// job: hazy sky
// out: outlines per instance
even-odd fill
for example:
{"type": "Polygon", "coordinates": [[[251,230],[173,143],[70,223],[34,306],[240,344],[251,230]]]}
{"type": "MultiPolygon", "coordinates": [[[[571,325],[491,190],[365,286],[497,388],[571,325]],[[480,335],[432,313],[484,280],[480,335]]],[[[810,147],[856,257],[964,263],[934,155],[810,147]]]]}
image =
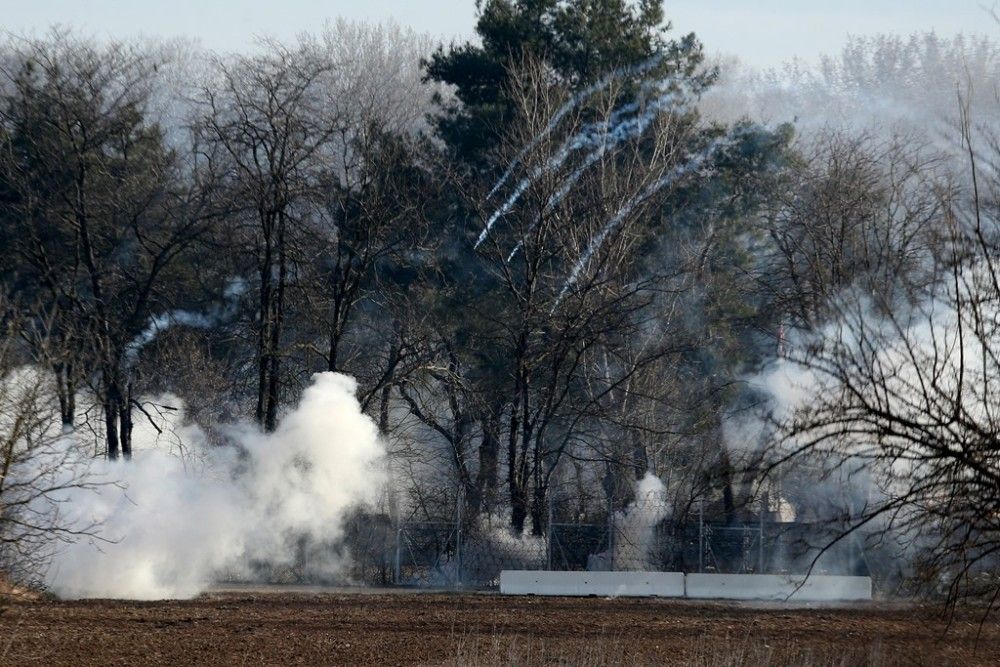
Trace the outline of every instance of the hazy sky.
{"type": "MultiPolygon", "coordinates": [[[[95,35],[132,36],[139,35],[197,37],[205,46],[228,51],[244,48],[254,35],[264,33],[285,38],[321,25],[325,19],[339,16],[377,21],[391,18],[404,25],[448,38],[471,35],[475,15],[474,0],[0,0],[4,6],[0,25],[13,32],[40,31],[55,23],[76,27],[95,35]]],[[[820,53],[836,52],[848,33],[896,32],[905,34],[933,29],[944,37],[960,31],[1000,36],[1000,29],[982,8],[992,0],[667,0],[667,13],[678,31],[699,33],[709,50],[733,53],[755,65],[775,65],[796,55],[810,60],[820,53]]]]}

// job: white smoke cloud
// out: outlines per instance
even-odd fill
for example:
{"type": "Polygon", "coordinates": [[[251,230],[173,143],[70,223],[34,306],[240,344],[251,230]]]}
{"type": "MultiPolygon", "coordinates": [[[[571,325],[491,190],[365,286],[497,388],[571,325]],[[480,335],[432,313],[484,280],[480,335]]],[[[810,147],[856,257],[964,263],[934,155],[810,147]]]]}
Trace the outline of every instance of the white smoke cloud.
{"type": "Polygon", "coordinates": [[[700,111],[710,120],[728,123],[747,117],[764,124],[793,123],[799,133],[806,136],[832,128],[862,131],[879,136],[902,135],[960,158],[964,156],[958,127],[961,109],[959,98],[970,107],[976,131],[992,138],[997,131],[996,104],[1000,83],[1000,47],[992,38],[961,36],[948,39],[929,32],[905,37],[890,35],[852,37],[841,53],[823,57],[820,66],[794,60],[777,69],[758,70],[731,59],[720,63],[721,79],[702,96],[700,111]]]}
{"type": "MultiPolygon", "coordinates": [[[[304,538],[314,543],[332,544],[342,537],[346,513],[363,503],[375,501],[383,479],[378,464],[385,453],[374,422],[362,413],[355,397],[356,381],[342,374],[317,373],[297,408],[286,416],[273,434],[263,434],[249,426],[229,426],[223,430],[236,446],[211,446],[198,429],[188,428],[186,448],[197,453],[204,466],[195,466],[161,448],[138,449],[132,462],[95,461],[89,464],[91,481],[108,483],[95,489],[70,490],[53,499],[64,511],[63,524],[99,526],[98,535],[57,546],[45,582],[55,594],[66,598],[105,597],[140,599],[185,598],[199,594],[220,572],[260,562],[281,566],[294,564],[297,543],[304,538]]],[[[331,549],[327,568],[334,571],[345,563],[331,549]]]]}
{"type": "Polygon", "coordinates": [[[659,569],[654,548],[658,543],[656,536],[656,527],[671,514],[671,508],[667,501],[666,488],[662,480],[650,471],[636,485],[635,499],[624,512],[618,513],[615,518],[616,538],[614,545],[615,549],[615,568],[621,570],[654,570],[659,569]]]}
{"type": "Polygon", "coordinates": [[[656,549],[661,543],[656,534],[657,526],[672,514],[672,506],[667,498],[667,489],[662,480],[651,472],[647,472],[645,476],[636,483],[634,499],[624,511],[616,512],[613,519],[614,535],[612,550],[589,556],[587,569],[594,571],[610,570],[623,571],[655,571],[661,569],[656,549]]]}
{"type": "MultiPolygon", "coordinates": [[[[936,499],[924,496],[921,485],[938,474],[941,453],[932,449],[953,438],[956,449],[970,435],[964,430],[990,427],[997,367],[992,351],[997,345],[997,328],[983,328],[977,323],[1000,321],[994,295],[983,293],[988,268],[978,262],[963,269],[960,292],[949,291],[888,315],[879,312],[865,297],[850,289],[839,300],[838,317],[818,331],[790,337],[791,358],[781,358],[747,381],[768,397],[766,421],[747,419],[740,432],[754,426],[767,430],[772,422],[787,428],[809,424],[805,432],[778,433],[770,452],[772,459],[789,458],[779,471],[786,476],[806,476],[792,501],[798,514],[823,520],[823,507],[854,513],[855,518],[906,498],[909,509],[884,519],[901,525],[911,518],[910,511],[924,502],[930,507],[936,499]],[[904,429],[893,428],[893,423],[917,425],[941,440],[915,438],[904,429]],[[959,417],[951,431],[935,430],[953,414],[959,417]]],[[[728,432],[727,442],[735,449],[734,440],[728,432]]]]}

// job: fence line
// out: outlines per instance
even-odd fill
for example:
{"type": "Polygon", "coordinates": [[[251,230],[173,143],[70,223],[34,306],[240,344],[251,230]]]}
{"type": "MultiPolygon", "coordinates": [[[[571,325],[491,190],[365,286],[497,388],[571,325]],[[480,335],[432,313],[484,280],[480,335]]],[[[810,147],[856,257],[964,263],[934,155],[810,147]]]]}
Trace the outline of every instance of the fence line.
{"type": "Polygon", "coordinates": [[[744,512],[742,519],[730,522],[706,519],[704,503],[697,503],[697,511],[687,521],[673,521],[665,499],[653,497],[637,500],[598,523],[554,521],[551,502],[543,535],[515,535],[502,521],[500,526],[483,517],[464,517],[462,505],[457,503],[454,516],[444,520],[399,522],[395,531],[393,582],[398,585],[450,587],[497,587],[501,569],[620,571],[637,570],[660,571],[803,574],[810,571],[834,574],[865,574],[864,551],[851,537],[818,554],[836,535],[829,524],[772,521],[763,505],[758,512],[744,512]]]}

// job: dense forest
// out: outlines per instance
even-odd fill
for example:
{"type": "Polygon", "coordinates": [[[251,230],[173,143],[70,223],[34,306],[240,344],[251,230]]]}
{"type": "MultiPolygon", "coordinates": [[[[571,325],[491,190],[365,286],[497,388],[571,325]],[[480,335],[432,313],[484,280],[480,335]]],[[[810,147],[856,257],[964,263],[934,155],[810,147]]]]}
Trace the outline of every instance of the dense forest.
{"type": "MultiPolygon", "coordinates": [[[[19,575],[38,571],[52,544],[96,535],[98,519],[66,522],[68,500],[98,489],[158,450],[207,476],[216,449],[232,452],[231,473],[271,461],[257,450],[294,440],[325,371],[352,377],[358,408],[379,431],[378,455],[359,454],[351,471],[368,480],[329,516],[315,506],[305,509],[334,522],[363,499],[367,521],[434,520],[461,506],[466,521],[502,526],[513,540],[544,536],[548,522],[600,520],[609,507],[626,507],[654,476],[678,526],[696,512],[733,524],[753,510],[895,535],[932,588],[977,593],[1000,545],[1000,404],[1000,292],[996,220],[999,135],[992,132],[1000,50],[984,39],[860,39],[819,67],[758,74],[708,56],[696,35],[674,35],[659,1],[484,0],[472,42],[443,45],[401,28],[334,23],[291,44],[265,39],[242,54],[213,54],[188,43],[108,42],[58,30],[41,37],[11,37],[0,48],[0,281],[3,285],[0,410],[0,567],[19,575]]],[[[283,463],[305,477],[324,466],[293,446],[283,463]]],[[[354,445],[333,440],[330,466],[354,445]]],[[[130,484],[157,484],[148,469],[130,484]]]]}

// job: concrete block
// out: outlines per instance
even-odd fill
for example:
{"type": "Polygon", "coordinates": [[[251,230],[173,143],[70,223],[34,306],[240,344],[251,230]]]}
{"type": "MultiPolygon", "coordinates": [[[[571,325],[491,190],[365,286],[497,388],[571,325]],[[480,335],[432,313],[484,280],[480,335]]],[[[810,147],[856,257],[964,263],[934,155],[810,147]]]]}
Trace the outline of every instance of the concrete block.
{"type": "Polygon", "coordinates": [[[816,601],[853,601],[872,600],[872,586],[870,577],[813,575],[808,577],[784,575],[763,575],[697,574],[686,574],[686,596],[690,598],[703,599],[816,601]]]}
{"type": "Polygon", "coordinates": [[[684,597],[685,583],[683,573],[656,572],[580,572],[503,570],[500,579],[500,593],[511,595],[639,597],[648,596],[665,597],[684,597]]]}

